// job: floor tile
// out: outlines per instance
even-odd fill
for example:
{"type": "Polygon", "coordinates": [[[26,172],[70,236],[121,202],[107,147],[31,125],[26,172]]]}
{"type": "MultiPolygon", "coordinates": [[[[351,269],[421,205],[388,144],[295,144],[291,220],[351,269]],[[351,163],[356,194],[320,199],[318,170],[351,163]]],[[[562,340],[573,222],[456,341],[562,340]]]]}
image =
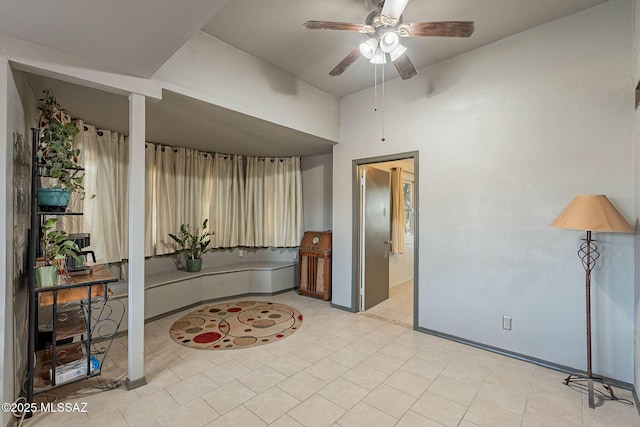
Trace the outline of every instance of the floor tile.
{"type": "Polygon", "coordinates": [[[543,390],[534,388],[530,391],[525,412],[525,415],[531,418],[543,419],[550,415],[557,419],[565,420],[571,422],[576,421],[582,424],[582,417],[583,409],[582,398],[579,392],[566,387],[558,386],[559,387],[556,391],[543,390]]]}
{"type": "Polygon", "coordinates": [[[395,418],[385,413],[362,402],[360,402],[336,422],[343,427],[369,427],[374,426],[379,427],[394,426],[398,420],[395,418]]]}
{"type": "Polygon", "coordinates": [[[196,398],[174,410],[168,412],[161,416],[156,417],[156,421],[162,426],[172,427],[175,426],[185,426],[198,427],[203,426],[219,417],[218,413],[202,399],[196,398]]]}
{"type": "Polygon", "coordinates": [[[277,387],[272,387],[272,388],[256,396],[244,403],[245,407],[258,416],[267,423],[272,423],[283,415],[292,408],[299,404],[300,402],[289,394],[277,387]]]}
{"type": "Polygon", "coordinates": [[[191,377],[197,375],[210,371],[216,367],[212,362],[207,359],[203,357],[199,357],[186,361],[181,360],[174,365],[170,368],[176,375],[183,379],[186,379],[191,377]]]}
{"type": "MultiPolygon", "coordinates": [[[[443,425],[435,421],[425,417],[413,411],[408,411],[398,422],[394,427],[442,427],[443,425]]],[[[462,424],[458,425],[462,427],[462,424]]]]}
{"type": "Polygon", "coordinates": [[[416,398],[423,394],[424,391],[431,385],[432,381],[426,379],[408,372],[400,369],[389,376],[383,383],[396,389],[404,392],[416,398]]]}
{"type": "Polygon", "coordinates": [[[181,381],[181,379],[169,369],[163,369],[163,370],[154,375],[146,376],[147,384],[143,386],[134,389],[135,393],[142,397],[155,393],[181,381]]]}
{"type": "Polygon", "coordinates": [[[314,345],[310,345],[302,348],[295,354],[300,358],[312,364],[318,362],[333,353],[331,351],[323,347],[314,345]]]}
{"type": "Polygon", "coordinates": [[[410,395],[390,387],[384,384],[383,383],[364,398],[363,401],[373,407],[379,409],[388,414],[398,419],[402,417],[413,404],[417,398],[410,395]]]}
{"type": "Polygon", "coordinates": [[[235,355],[234,360],[252,370],[260,367],[273,361],[276,357],[263,347],[256,348],[251,348],[247,349],[233,350],[234,351],[241,351],[235,355]]]}
{"type": "Polygon", "coordinates": [[[232,410],[257,395],[256,393],[237,380],[233,380],[212,391],[203,395],[202,399],[215,409],[219,414],[224,414],[232,410]]]}
{"type": "Polygon", "coordinates": [[[315,376],[320,379],[328,383],[336,379],[348,371],[348,368],[331,360],[327,359],[324,359],[305,369],[305,372],[315,376]]]}
{"type": "Polygon", "coordinates": [[[387,374],[391,374],[401,367],[404,363],[403,361],[381,352],[378,352],[364,360],[363,365],[369,366],[387,374]]]}
{"type": "Polygon", "coordinates": [[[196,375],[178,383],[172,385],[166,388],[170,395],[180,404],[184,404],[205,394],[219,387],[215,382],[205,375],[196,375]]]}
{"type": "Polygon", "coordinates": [[[304,427],[304,426],[291,417],[289,415],[285,414],[277,420],[269,425],[271,427],[304,427]]]}
{"type": "Polygon", "coordinates": [[[119,408],[126,422],[131,425],[139,425],[150,419],[154,419],[178,408],[178,404],[164,389],[154,394],[147,396],[125,406],[119,408]]]}
{"type": "Polygon", "coordinates": [[[316,394],[315,394],[292,410],[287,414],[306,427],[315,427],[330,426],[345,413],[344,409],[330,401],[316,394]]]}
{"type": "Polygon", "coordinates": [[[277,384],[280,388],[299,400],[305,400],[312,395],[326,386],[326,382],[304,371],[302,371],[277,384]]]}
{"type": "Polygon", "coordinates": [[[494,384],[485,382],[480,386],[476,395],[476,399],[483,400],[487,402],[491,402],[496,406],[522,416],[525,410],[528,396],[527,392],[518,392],[511,390],[505,389],[494,384]]]}
{"type": "Polygon", "coordinates": [[[360,363],[367,358],[367,356],[357,351],[346,348],[342,348],[329,356],[328,355],[328,359],[350,369],[354,367],[360,363]]]}
{"type": "Polygon", "coordinates": [[[89,424],[93,427],[129,427],[129,426],[122,415],[118,409],[113,409],[105,413],[98,417],[92,418],[86,423],[89,424]]]}
{"type": "Polygon", "coordinates": [[[286,378],[286,377],[274,369],[268,366],[262,366],[238,378],[238,380],[254,391],[259,394],[274,386],[286,378]]]}
{"type": "Polygon", "coordinates": [[[318,392],[318,394],[345,409],[350,409],[365,397],[370,391],[343,378],[339,378],[318,392]]]}
{"type": "Polygon", "coordinates": [[[232,426],[245,427],[261,427],[266,425],[266,423],[253,413],[243,406],[241,406],[205,425],[208,427],[228,427],[232,426]]]}
{"type": "Polygon", "coordinates": [[[372,367],[364,365],[359,365],[343,375],[343,378],[369,390],[373,390],[379,385],[387,379],[388,375],[372,367]]]}
{"type": "Polygon", "coordinates": [[[288,377],[293,375],[298,372],[312,365],[310,363],[302,359],[296,355],[292,354],[287,354],[286,356],[280,357],[273,361],[267,365],[276,370],[282,374],[288,377]]]}
{"type": "Polygon", "coordinates": [[[400,369],[429,380],[433,381],[440,375],[445,368],[447,363],[438,361],[438,362],[433,361],[429,362],[417,357],[413,357],[403,365],[400,369]]]}
{"type": "MultiPolygon", "coordinates": [[[[232,360],[216,366],[203,373],[220,385],[223,385],[238,378],[251,372],[250,369],[233,360],[232,360]]],[[[234,350],[225,350],[225,351],[230,353],[234,350]]]]}
{"type": "Polygon", "coordinates": [[[392,342],[381,349],[379,353],[385,354],[392,357],[406,362],[408,360],[416,354],[416,350],[394,342],[392,342]]]}
{"type": "Polygon", "coordinates": [[[414,404],[411,408],[414,411],[424,416],[440,423],[446,426],[457,426],[467,409],[467,407],[458,403],[452,401],[433,393],[426,391],[414,404]]]}
{"type": "Polygon", "coordinates": [[[359,352],[365,355],[370,356],[374,354],[380,350],[384,345],[384,343],[377,343],[364,338],[361,338],[347,345],[346,348],[359,352]]]}
{"type": "Polygon", "coordinates": [[[437,394],[448,399],[461,404],[467,406],[471,403],[475,396],[477,391],[477,388],[441,375],[432,383],[428,390],[432,393],[437,394]]]}
{"type": "Polygon", "coordinates": [[[471,405],[464,416],[464,419],[469,421],[477,425],[482,426],[509,427],[518,427],[521,425],[522,417],[498,407],[494,404],[483,400],[476,400],[471,405]]]}

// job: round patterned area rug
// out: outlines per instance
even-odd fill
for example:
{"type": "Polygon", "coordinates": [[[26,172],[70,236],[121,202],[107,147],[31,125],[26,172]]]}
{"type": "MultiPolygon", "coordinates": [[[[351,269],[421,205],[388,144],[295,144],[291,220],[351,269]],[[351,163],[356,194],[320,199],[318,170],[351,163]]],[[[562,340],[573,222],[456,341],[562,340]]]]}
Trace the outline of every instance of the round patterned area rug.
{"type": "Polygon", "coordinates": [[[203,349],[229,349],[244,348],[262,345],[281,340],[295,332],[301,325],[303,317],[297,310],[284,304],[262,301],[241,301],[206,306],[188,314],[173,323],[170,329],[170,336],[175,342],[192,348],[203,349]]]}

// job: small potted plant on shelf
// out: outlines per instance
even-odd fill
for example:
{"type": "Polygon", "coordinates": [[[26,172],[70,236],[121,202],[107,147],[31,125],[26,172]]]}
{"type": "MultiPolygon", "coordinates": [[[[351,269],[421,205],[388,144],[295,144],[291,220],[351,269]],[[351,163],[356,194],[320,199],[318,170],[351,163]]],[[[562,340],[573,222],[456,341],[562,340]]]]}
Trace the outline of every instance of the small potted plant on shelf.
{"type": "Polygon", "coordinates": [[[83,185],[84,174],[78,162],[80,150],[73,147],[73,139],[78,132],[78,128],[68,112],[58,104],[51,90],[45,90],[43,99],[39,108],[39,116],[40,138],[36,153],[39,174],[41,175],[41,186],[38,190],[38,202],[43,211],[65,211],[72,191],[78,192],[83,200],[85,193],[83,185]]]}
{"type": "Polygon", "coordinates": [[[180,227],[180,233],[176,235],[170,233],[169,235],[179,246],[178,252],[186,255],[186,270],[189,272],[197,272],[201,270],[202,262],[202,255],[212,250],[209,246],[212,241],[208,238],[215,233],[205,231],[208,224],[208,219],[205,219],[202,225],[201,231],[189,224],[182,224],[180,227]]]}
{"type": "Polygon", "coordinates": [[[64,274],[65,270],[65,262],[67,257],[71,257],[77,260],[81,260],[78,254],[80,250],[78,246],[74,241],[70,240],[68,235],[65,231],[53,229],[57,222],[57,218],[53,217],[47,219],[42,226],[42,239],[44,255],[44,266],[35,267],[36,271],[35,278],[37,287],[45,287],[57,284],[59,274],[64,274]]]}

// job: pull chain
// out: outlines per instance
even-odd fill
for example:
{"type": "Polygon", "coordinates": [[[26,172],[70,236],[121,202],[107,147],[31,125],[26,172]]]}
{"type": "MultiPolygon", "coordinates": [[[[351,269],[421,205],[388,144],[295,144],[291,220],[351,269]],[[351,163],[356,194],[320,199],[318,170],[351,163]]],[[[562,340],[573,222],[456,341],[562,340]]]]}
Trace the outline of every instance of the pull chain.
{"type": "Polygon", "coordinates": [[[377,66],[378,65],[374,64],[374,112],[377,112],[377,82],[377,66]]]}
{"type": "Polygon", "coordinates": [[[381,141],[385,143],[385,112],[384,108],[385,94],[385,77],[384,72],[385,68],[384,63],[381,65],[382,69],[382,99],[381,103],[382,115],[382,136],[381,141]]]}
{"type": "Polygon", "coordinates": [[[378,87],[377,74],[378,66],[380,65],[382,70],[381,77],[381,93],[380,110],[382,114],[382,135],[381,140],[382,142],[386,141],[385,134],[384,106],[385,90],[384,68],[384,64],[374,64],[374,111],[377,112],[378,110],[378,87]]]}

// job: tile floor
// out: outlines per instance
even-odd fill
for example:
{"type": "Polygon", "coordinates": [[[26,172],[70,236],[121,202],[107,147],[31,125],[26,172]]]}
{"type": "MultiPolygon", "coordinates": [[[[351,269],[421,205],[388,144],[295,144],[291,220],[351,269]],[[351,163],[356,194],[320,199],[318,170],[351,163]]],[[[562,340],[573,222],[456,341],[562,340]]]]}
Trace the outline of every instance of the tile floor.
{"type": "MultiPolygon", "coordinates": [[[[617,402],[605,402],[594,410],[588,408],[585,395],[562,384],[563,374],[531,364],[421,333],[396,324],[331,308],[327,303],[290,292],[265,299],[292,305],[306,316],[301,329],[284,341],[242,350],[204,351],[182,347],[169,339],[168,328],[183,312],[146,324],[145,351],[147,385],[128,392],[124,387],[98,393],[85,381],[55,390],[60,402],[86,402],[88,413],[39,413],[24,422],[26,426],[278,426],[492,426],[640,426],[640,417],[635,407],[617,402]]],[[[104,366],[103,378],[123,381],[126,375],[126,336],[117,339],[104,366]]],[[[621,397],[632,398],[630,391],[616,390],[621,397]]]]}
{"type": "Polygon", "coordinates": [[[390,322],[412,328],[413,322],[413,295],[414,291],[413,284],[413,279],[390,288],[389,293],[390,298],[362,313],[370,317],[390,322]]]}

